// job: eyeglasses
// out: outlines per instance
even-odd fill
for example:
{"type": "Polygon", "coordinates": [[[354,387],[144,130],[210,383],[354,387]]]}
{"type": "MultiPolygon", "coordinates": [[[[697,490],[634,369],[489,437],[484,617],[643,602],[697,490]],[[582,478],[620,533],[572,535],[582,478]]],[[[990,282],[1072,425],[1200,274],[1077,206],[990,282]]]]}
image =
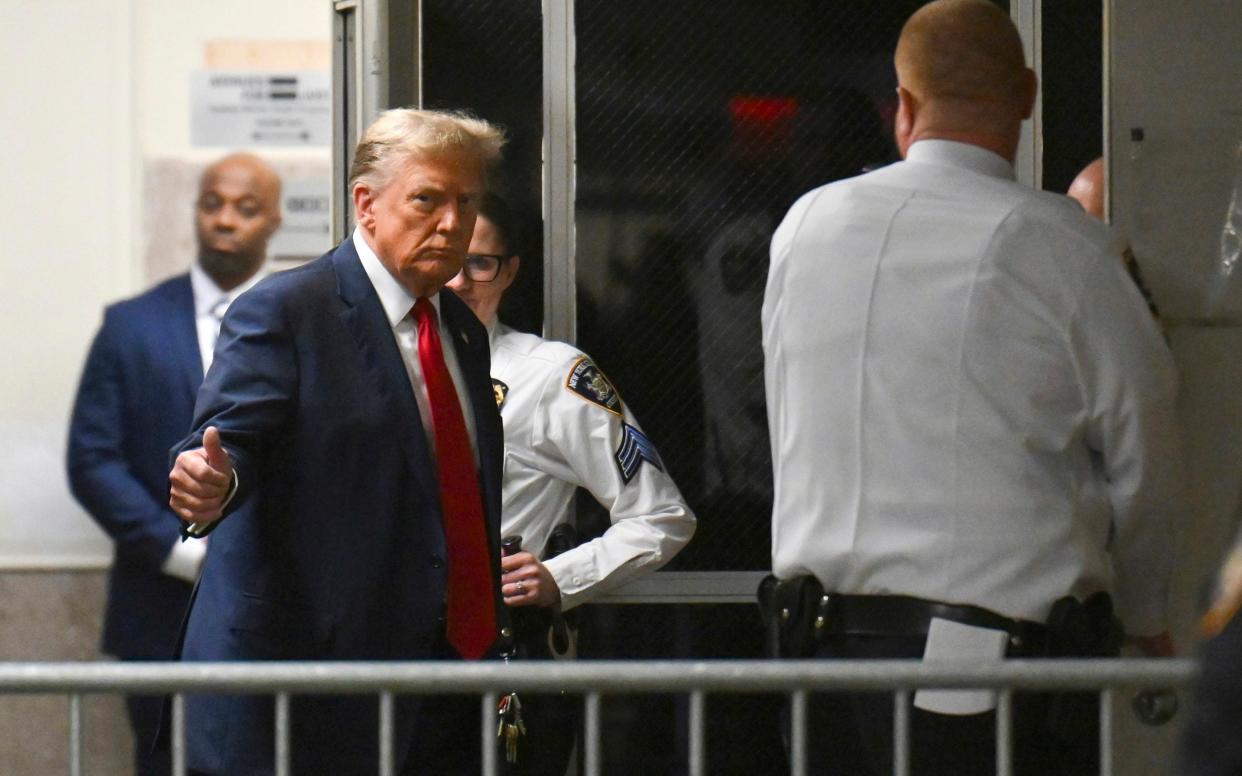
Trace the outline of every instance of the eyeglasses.
{"type": "Polygon", "coordinates": [[[503,262],[506,257],[501,255],[487,254],[467,254],[464,261],[463,272],[468,279],[474,282],[489,282],[494,280],[498,275],[503,262]]]}

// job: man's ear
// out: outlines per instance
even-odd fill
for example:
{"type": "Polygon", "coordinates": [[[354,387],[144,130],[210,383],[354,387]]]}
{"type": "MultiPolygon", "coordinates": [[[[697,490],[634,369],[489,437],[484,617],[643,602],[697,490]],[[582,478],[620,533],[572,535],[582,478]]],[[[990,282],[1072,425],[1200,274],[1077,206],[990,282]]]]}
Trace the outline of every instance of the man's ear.
{"type": "Polygon", "coordinates": [[[1033,112],[1038,92],[1039,82],[1038,76],[1032,68],[1026,68],[1026,88],[1027,92],[1024,96],[1024,111],[1022,116],[1023,120],[1030,119],[1033,114],[1033,112]]]}
{"type": "Polygon", "coordinates": [[[282,216],[279,205],[277,205],[274,215],[270,218],[268,223],[267,234],[269,238],[277,232],[281,226],[283,217],[282,216]]]}
{"type": "Polygon", "coordinates": [[[375,195],[367,185],[361,182],[356,182],[352,191],[355,214],[355,221],[369,231],[374,231],[374,217],[373,210],[375,195]]]}
{"type": "Polygon", "coordinates": [[[898,106],[894,124],[894,138],[900,154],[904,160],[908,148],[911,144],[915,119],[919,106],[918,98],[911,92],[902,86],[897,86],[898,106]]]}

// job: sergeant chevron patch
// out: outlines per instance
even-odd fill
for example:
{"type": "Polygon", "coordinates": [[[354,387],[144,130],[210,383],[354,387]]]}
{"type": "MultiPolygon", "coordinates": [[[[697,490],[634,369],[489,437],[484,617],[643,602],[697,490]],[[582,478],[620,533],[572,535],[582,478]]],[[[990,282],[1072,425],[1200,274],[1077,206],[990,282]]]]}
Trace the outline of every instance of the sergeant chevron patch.
{"type": "Polygon", "coordinates": [[[608,411],[618,415],[622,415],[622,406],[618,393],[601,371],[589,358],[583,356],[574,363],[566,379],[565,387],[569,390],[608,411]]]}
{"type": "Polygon", "coordinates": [[[622,442],[615,455],[624,483],[628,484],[635,475],[644,461],[646,461],[661,471],[665,470],[661,459],[654,446],[646,436],[636,428],[623,422],[622,427],[622,442]]]}

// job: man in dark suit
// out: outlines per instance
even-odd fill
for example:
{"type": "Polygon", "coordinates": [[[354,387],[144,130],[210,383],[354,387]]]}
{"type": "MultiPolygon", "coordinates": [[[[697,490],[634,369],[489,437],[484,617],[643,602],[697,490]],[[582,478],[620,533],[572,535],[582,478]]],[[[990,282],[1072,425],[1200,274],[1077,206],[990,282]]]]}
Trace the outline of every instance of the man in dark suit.
{"type": "MultiPolygon", "coordinates": [[[[195,211],[199,258],[190,271],[164,282],[141,295],[108,307],[86,363],[73,412],[68,443],[68,474],[74,496],[115,542],[101,650],[124,660],[171,659],[182,614],[206,551],[204,542],[181,543],[167,504],[168,448],[184,436],[190,426],[195,397],[213,349],[223,308],[262,276],[267,243],[280,223],[280,181],[274,172],[255,156],[235,154],[215,162],[203,172],[195,211]]],[[[141,776],[168,773],[167,756],[149,753],[160,713],[158,697],[130,696],[126,701],[135,738],[135,772],[141,776]]]]}
{"type": "MultiPolygon", "coordinates": [[[[499,155],[501,133],[483,121],[436,111],[392,110],[381,115],[358,143],[350,181],[358,228],[335,250],[300,268],[273,276],[237,301],[225,319],[215,361],[198,396],[193,434],[176,448],[170,503],[192,532],[211,532],[212,549],[191,607],[181,654],[185,660],[337,660],[477,659],[487,654],[497,636],[501,460],[501,424],[490,383],[488,333],[465,305],[443,286],[463,265],[488,167],[499,155]]],[[[291,743],[294,773],[374,774],[379,746],[375,697],[293,697],[291,743]]],[[[270,774],[273,769],[272,699],[203,695],[187,702],[188,767],[212,774],[270,774]]],[[[479,772],[477,698],[403,698],[397,700],[394,733],[397,767],[402,774],[463,774],[479,772]]]]}

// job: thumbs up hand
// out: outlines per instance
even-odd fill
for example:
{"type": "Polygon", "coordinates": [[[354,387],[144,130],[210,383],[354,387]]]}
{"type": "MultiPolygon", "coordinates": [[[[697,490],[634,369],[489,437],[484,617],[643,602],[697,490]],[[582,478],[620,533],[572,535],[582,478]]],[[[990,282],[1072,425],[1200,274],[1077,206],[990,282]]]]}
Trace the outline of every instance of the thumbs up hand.
{"type": "Polygon", "coordinates": [[[209,427],[204,431],[203,445],[201,449],[208,464],[215,471],[224,473],[231,478],[232,470],[231,460],[223,448],[218,430],[214,427],[209,427]]]}
{"type": "Polygon", "coordinates": [[[214,427],[208,427],[204,434],[202,447],[185,451],[178,455],[170,476],[170,506],[180,519],[189,523],[209,523],[219,518],[233,479],[233,469],[231,460],[222,445],[218,430],[214,427]]]}

